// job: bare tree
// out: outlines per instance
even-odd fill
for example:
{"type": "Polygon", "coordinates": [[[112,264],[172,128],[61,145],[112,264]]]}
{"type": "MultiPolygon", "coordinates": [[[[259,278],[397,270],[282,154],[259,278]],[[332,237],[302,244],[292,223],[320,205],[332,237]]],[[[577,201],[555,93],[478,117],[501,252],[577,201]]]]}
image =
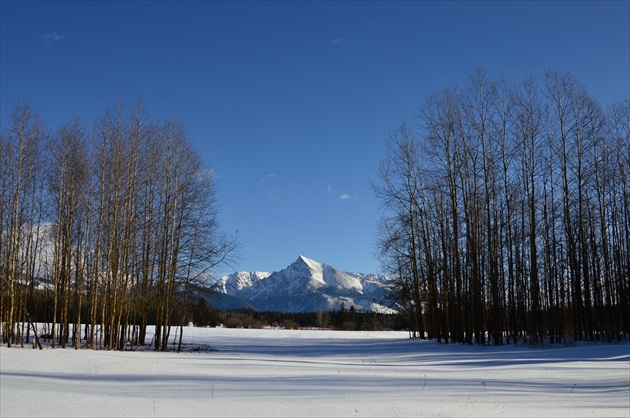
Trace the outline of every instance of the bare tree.
{"type": "MultiPolygon", "coordinates": [[[[204,167],[200,155],[192,146],[181,122],[152,123],[140,101],[130,108],[120,103],[109,109],[88,130],[77,120],[62,125],[43,148],[46,133],[39,119],[26,104],[18,105],[0,139],[0,232],[0,276],[2,283],[0,314],[4,340],[9,346],[21,340],[34,328],[28,309],[35,294],[44,294],[38,299],[50,299],[46,309],[53,345],[81,347],[83,339],[91,349],[123,350],[128,343],[145,343],[147,325],[156,317],[155,349],[167,350],[176,307],[181,307],[181,319],[186,319],[189,292],[206,285],[215,266],[231,261],[239,247],[237,237],[226,234],[220,227],[213,173],[204,167]],[[36,275],[41,273],[40,265],[46,267],[51,290],[35,290],[36,275]],[[51,164],[43,164],[43,155],[50,155],[51,164]]],[[[180,347],[184,322],[180,322],[180,347]]]]}
{"type": "Polygon", "coordinates": [[[397,274],[408,300],[408,307],[411,314],[412,334],[414,338],[425,338],[424,322],[422,313],[423,307],[423,296],[426,292],[426,286],[422,279],[421,271],[422,265],[419,261],[421,233],[418,232],[422,227],[421,214],[422,210],[419,160],[419,152],[418,145],[411,130],[407,125],[403,124],[400,128],[392,133],[388,145],[388,155],[381,165],[378,173],[384,185],[374,185],[373,189],[385,207],[393,213],[395,222],[400,222],[401,227],[391,228],[384,227],[381,245],[381,254],[387,259],[394,258],[397,274]]]}
{"type": "Polygon", "coordinates": [[[6,128],[2,130],[2,136],[0,140],[0,192],[0,269],[1,291],[0,321],[3,326],[2,332],[4,341],[10,346],[20,341],[23,345],[24,328],[19,326],[18,321],[26,311],[26,303],[27,289],[32,286],[36,269],[37,243],[37,234],[38,226],[42,219],[42,211],[37,198],[41,189],[43,160],[41,150],[46,134],[45,128],[38,115],[33,113],[28,103],[17,103],[6,128]]]}
{"type": "Polygon", "coordinates": [[[628,333],[628,298],[628,167],[629,145],[628,100],[611,108],[607,116],[570,73],[546,72],[544,88],[539,87],[531,76],[516,85],[491,80],[483,70],[477,69],[462,89],[452,88],[433,93],[422,102],[417,133],[404,126],[388,140],[388,151],[379,170],[380,183],[372,186],[383,207],[377,244],[383,265],[399,280],[398,296],[411,307],[420,306],[427,336],[441,340],[480,344],[527,341],[533,344],[559,341],[570,333],[574,339],[618,339],[618,333],[628,333]]]}
{"type": "MultiPolygon", "coordinates": [[[[85,220],[82,209],[87,200],[87,152],[85,148],[84,133],[79,121],[76,120],[70,124],[62,125],[56,136],[52,138],[49,147],[52,158],[49,175],[50,204],[52,221],[53,247],[52,279],[54,300],[52,330],[53,347],[57,336],[61,347],[65,347],[70,337],[70,328],[71,292],[74,287],[75,298],[80,298],[83,291],[83,237],[85,220]]],[[[80,309],[74,315],[80,315],[80,309]]],[[[81,322],[77,321],[75,329],[81,322]]],[[[78,309],[76,303],[73,309],[78,309]]],[[[76,334],[72,337],[76,341],[76,334]]]]}

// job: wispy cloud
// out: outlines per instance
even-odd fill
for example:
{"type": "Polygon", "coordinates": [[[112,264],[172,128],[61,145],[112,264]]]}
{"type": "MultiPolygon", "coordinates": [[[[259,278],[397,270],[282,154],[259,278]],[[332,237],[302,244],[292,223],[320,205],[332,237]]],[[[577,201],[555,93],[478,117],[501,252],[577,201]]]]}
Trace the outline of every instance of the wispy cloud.
{"type": "Polygon", "coordinates": [[[274,181],[280,177],[274,173],[269,173],[262,177],[260,181],[261,186],[261,190],[266,194],[267,199],[275,199],[277,194],[287,191],[285,185],[279,184],[282,182],[274,181]]]}
{"type": "Polygon", "coordinates": [[[65,38],[65,35],[58,34],[57,32],[51,32],[53,33],[46,34],[41,36],[41,37],[44,41],[45,42],[50,45],[51,44],[59,41],[65,38]]]}
{"type": "Polygon", "coordinates": [[[354,44],[354,40],[347,39],[347,38],[340,37],[331,41],[332,44],[337,45],[352,45],[354,44]]]}
{"type": "Polygon", "coordinates": [[[277,174],[271,173],[266,175],[261,179],[260,183],[263,183],[268,180],[273,178],[277,178],[278,176],[277,174]]]}
{"type": "Polygon", "coordinates": [[[327,192],[332,192],[333,190],[333,186],[330,184],[329,184],[326,189],[327,192]]]}
{"type": "Polygon", "coordinates": [[[357,197],[356,195],[344,194],[343,194],[339,196],[339,199],[343,200],[347,200],[356,199],[357,197]]]}

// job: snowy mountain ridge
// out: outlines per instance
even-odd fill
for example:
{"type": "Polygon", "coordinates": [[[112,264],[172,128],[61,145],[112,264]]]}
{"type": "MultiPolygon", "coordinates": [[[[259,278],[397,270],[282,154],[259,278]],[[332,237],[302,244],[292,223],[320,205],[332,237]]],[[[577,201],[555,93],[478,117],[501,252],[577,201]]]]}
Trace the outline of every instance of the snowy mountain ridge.
{"type": "Polygon", "coordinates": [[[353,307],[360,311],[395,312],[397,310],[388,307],[388,298],[394,286],[388,276],[345,272],[327,264],[321,263],[300,255],[297,260],[284,269],[273,273],[261,272],[237,272],[223,277],[216,283],[216,289],[221,293],[243,301],[257,310],[285,312],[304,312],[339,309],[342,303],[347,308],[353,307]]]}

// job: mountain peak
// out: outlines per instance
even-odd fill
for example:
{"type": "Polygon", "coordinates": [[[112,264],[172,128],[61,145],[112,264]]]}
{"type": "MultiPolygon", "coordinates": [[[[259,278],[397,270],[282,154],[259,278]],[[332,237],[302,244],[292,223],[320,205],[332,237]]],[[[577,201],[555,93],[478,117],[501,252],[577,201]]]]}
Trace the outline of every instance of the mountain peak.
{"type": "Polygon", "coordinates": [[[297,258],[296,262],[302,262],[307,264],[316,263],[315,261],[304,256],[303,255],[299,255],[298,260],[297,258]]]}
{"type": "Polygon", "coordinates": [[[326,265],[318,262],[314,260],[308,258],[302,255],[300,255],[294,264],[299,265],[297,266],[304,265],[308,268],[307,269],[320,275],[323,269],[326,265]]]}
{"type": "Polygon", "coordinates": [[[387,311],[388,309],[381,305],[381,301],[388,298],[392,287],[390,280],[386,276],[366,275],[343,272],[329,265],[321,263],[300,255],[295,262],[284,269],[270,274],[264,277],[253,277],[252,273],[236,273],[223,279],[225,284],[219,287],[220,291],[244,300],[249,304],[259,310],[289,312],[302,312],[338,309],[342,301],[347,306],[353,306],[360,310],[369,310],[387,311]],[[230,282],[231,286],[227,285],[228,277],[232,278],[230,282]]]}

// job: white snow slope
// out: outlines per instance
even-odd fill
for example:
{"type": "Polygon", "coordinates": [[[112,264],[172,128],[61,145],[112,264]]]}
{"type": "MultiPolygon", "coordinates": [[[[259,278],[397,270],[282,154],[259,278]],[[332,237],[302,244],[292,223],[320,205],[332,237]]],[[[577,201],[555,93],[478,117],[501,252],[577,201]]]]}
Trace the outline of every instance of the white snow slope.
{"type": "Polygon", "coordinates": [[[547,348],[462,346],[409,340],[405,332],[352,332],[305,330],[264,330],[185,328],[185,340],[196,346],[210,344],[216,351],[154,353],[136,351],[116,352],[63,349],[38,350],[0,347],[0,416],[240,416],[597,416],[630,416],[630,345],[581,345],[547,348]]]}

